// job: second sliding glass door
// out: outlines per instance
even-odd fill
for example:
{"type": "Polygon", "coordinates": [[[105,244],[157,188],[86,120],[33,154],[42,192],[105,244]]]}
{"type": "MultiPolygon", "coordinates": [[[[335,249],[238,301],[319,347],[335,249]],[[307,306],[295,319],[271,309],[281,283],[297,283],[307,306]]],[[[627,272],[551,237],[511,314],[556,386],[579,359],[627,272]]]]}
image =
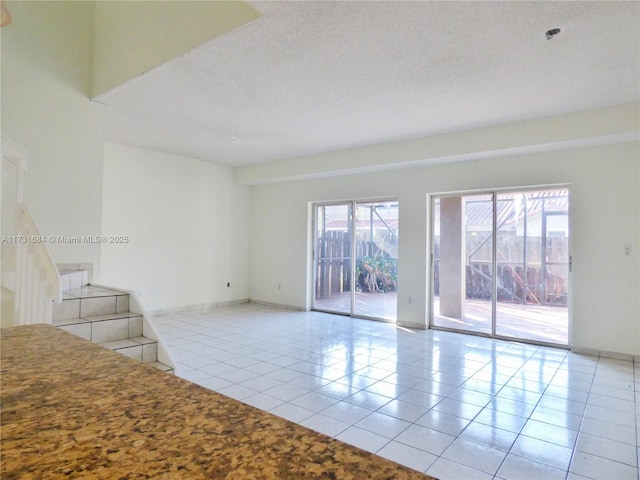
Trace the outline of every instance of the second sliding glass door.
{"type": "Polygon", "coordinates": [[[348,202],[336,204],[319,204],[315,206],[314,293],[314,309],[330,312],[389,321],[396,321],[397,312],[398,201],[393,201],[361,202],[348,202]]]}
{"type": "Polygon", "coordinates": [[[568,345],[569,227],[568,217],[569,193],[567,189],[544,190],[445,196],[434,198],[432,206],[433,226],[432,249],[433,253],[432,272],[433,286],[432,297],[433,313],[431,323],[436,327],[547,344],[568,345]]]}

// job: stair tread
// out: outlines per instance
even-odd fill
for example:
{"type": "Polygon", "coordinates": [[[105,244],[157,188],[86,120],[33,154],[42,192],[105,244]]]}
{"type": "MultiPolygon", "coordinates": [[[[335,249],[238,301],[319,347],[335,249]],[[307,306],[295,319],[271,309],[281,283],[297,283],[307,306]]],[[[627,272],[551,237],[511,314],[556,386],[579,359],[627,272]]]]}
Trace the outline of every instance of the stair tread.
{"type": "Polygon", "coordinates": [[[132,340],[128,338],[126,339],[117,340],[113,341],[105,342],[98,344],[111,350],[117,350],[117,349],[133,347],[140,346],[141,344],[132,340]]]}
{"type": "Polygon", "coordinates": [[[106,321],[111,320],[126,319],[131,318],[142,317],[142,314],[128,311],[119,313],[99,315],[90,316],[86,316],[78,318],[64,319],[53,319],[53,326],[63,326],[96,322],[106,321]]]}
{"type": "Polygon", "coordinates": [[[149,344],[158,343],[157,340],[142,336],[138,336],[140,337],[131,337],[130,339],[138,343],[139,344],[149,344]]]}
{"type": "Polygon", "coordinates": [[[63,294],[63,300],[67,299],[90,298],[98,297],[115,296],[127,295],[129,293],[104,287],[98,287],[90,285],[80,287],[64,291],[63,294]]]}
{"type": "Polygon", "coordinates": [[[83,318],[73,318],[69,319],[54,319],[52,322],[53,325],[57,327],[64,326],[72,325],[81,324],[91,323],[90,320],[86,320],[83,318]]]}
{"type": "Polygon", "coordinates": [[[100,343],[101,346],[114,350],[116,349],[132,347],[144,345],[148,345],[157,343],[157,341],[153,339],[142,336],[134,337],[123,339],[105,342],[100,343]]]}
{"type": "Polygon", "coordinates": [[[123,319],[128,318],[142,317],[142,314],[134,312],[126,311],[128,312],[123,312],[119,313],[98,315],[80,317],[86,321],[97,322],[109,320],[123,319]]]}
{"type": "Polygon", "coordinates": [[[145,364],[155,367],[163,371],[168,371],[173,372],[173,368],[165,364],[158,361],[154,361],[156,362],[151,362],[145,364]]]}

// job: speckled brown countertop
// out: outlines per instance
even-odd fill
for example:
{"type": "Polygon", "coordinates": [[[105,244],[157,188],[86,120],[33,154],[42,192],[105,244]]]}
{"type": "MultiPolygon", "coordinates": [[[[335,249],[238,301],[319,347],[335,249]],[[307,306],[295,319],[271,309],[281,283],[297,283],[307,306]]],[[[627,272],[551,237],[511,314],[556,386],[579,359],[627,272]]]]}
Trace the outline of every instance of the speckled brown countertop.
{"type": "Polygon", "coordinates": [[[125,357],[48,325],[33,325],[2,329],[1,372],[1,479],[89,478],[118,479],[159,478],[212,479],[424,479],[429,477],[371,454],[125,357]]]}

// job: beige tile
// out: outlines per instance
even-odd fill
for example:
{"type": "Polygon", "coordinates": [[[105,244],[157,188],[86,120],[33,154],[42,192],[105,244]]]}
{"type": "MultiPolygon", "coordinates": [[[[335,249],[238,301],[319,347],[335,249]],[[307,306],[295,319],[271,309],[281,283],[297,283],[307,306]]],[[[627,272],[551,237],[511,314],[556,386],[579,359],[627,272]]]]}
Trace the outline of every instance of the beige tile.
{"type": "Polygon", "coordinates": [[[129,317],[129,337],[132,338],[137,337],[141,337],[143,333],[143,320],[142,316],[138,316],[134,317],[129,317]]]}
{"type": "Polygon", "coordinates": [[[72,272],[74,273],[69,273],[66,275],[69,279],[69,289],[73,289],[78,288],[82,286],[82,272],[72,272]]]}
{"type": "Polygon", "coordinates": [[[80,324],[90,324],[90,321],[84,319],[78,318],[73,318],[71,319],[67,319],[53,320],[52,324],[57,327],[73,325],[80,324]]]}
{"type": "Polygon", "coordinates": [[[53,303],[53,321],[58,320],[78,318],[80,317],[80,299],[67,299],[69,300],[64,300],[60,303],[53,303]]]}
{"type": "Polygon", "coordinates": [[[89,341],[91,340],[91,324],[87,323],[79,324],[63,326],[57,327],[75,335],[89,341]]]}
{"type": "Polygon", "coordinates": [[[135,347],[130,347],[117,350],[117,352],[139,361],[141,361],[142,357],[142,346],[133,346],[135,347]]]}
{"type": "Polygon", "coordinates": [[[146,344],[142,345],[142,362],[149,363],[157,361],[157,343],[152,343],[150,344],[146,344]]]}
{"type": "Polygon", "coordinates": [[[132,337],[130,338],[138,343],[143,344],[157,343],[157,341],[147,337],[141,336],[137,336],[139,337],[132,337]]]}
{"type": "Polygon", "coordinates": [[[169,366],[168,365],[155,361],[157,362],[151,362],[150,365],[160,370],[173,374],[173,369],[169,366]]]}
{"type": "Polygon", "coordinates": [[[128,338],[128,319],[109,320],[98,322],[92,322],[92,329],[91,340],[95,343],[101,343],[124,339],[128,338]]]}
{"type": "Polygon", "coordinates": [[[139,344],[133,340],[127,339],[122,339],[124,340],[119,340],[107,342],[100,343],[101,346],[108,349],[115,350],[129,347],[138,346],[139,344]]]}
{"type": "Polygon", "coordinates": [[[128,318],[129,316],[128,314],[124,313],[110,313],[112,314],[98,315],[89,316],[81,317],[84,319],[88,321],[99,322],[97,321],[111,320],[128,318]]]}
{"type": "Polygon", "coordinates": [[[129,295],[119,295],[116,299],[116,312],[119,313],[128,312],[129,310],[129,295]]]}
{"type": "Polygon", "coordinates": [[[102,287],[98,287],[90,285],[85,286],[81,286],[77,288],[73,288],[66,292],[65,293],[73,297],[79,298],[102,297],[121,295],[125,293],[120,291],[106,288],[102,287]]]}
{"type": "Polygon", "coordinates": [[[81,299],[80,308],[80,316],[84,317],[88,316],[112,314],[116,313],[116,296],[109,296],[107,297],[103,297],[85,298],[81,299]]]}

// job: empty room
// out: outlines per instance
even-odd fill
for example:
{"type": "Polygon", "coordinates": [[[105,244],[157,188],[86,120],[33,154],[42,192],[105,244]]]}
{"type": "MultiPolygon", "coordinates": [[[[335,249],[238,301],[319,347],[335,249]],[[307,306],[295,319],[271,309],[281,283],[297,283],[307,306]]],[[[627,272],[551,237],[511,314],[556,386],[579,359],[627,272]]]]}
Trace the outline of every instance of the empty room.
{"type": "Polygon", "coordinates": [[[2,165],[2,392],[1,470],[3,478],[369,478],[639,480],[640,406],[640,3],[635,1],[3,1],[0,33],[2,165]]]}

